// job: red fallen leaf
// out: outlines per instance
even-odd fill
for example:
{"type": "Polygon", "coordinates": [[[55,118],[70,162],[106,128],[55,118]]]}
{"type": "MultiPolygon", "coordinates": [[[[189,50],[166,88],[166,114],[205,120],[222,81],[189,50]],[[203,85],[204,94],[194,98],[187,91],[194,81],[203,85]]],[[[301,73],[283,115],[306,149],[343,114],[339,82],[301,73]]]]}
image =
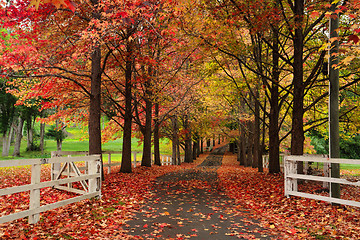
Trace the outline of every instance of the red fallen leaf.
{"type": "Polygon", "coordinates": [[[142,227],[144,228],[148,228],[148,224],[146,224],[142,227]]]}
{"type": "Polygon", "coordinates": [[[166,223],[162,223],[158,226],[162,228],[169,226],[170,225],[166,223]]]}

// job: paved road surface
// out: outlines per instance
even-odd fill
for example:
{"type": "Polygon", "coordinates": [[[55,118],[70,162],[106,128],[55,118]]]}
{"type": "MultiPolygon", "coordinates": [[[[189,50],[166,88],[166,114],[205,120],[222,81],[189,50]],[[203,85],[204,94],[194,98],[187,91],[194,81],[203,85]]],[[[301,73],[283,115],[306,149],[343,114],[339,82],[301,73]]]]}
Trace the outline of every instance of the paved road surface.
{"type": "Polygon", "coordinates": [[[226,150],[227,146],[216,149],[199,165],[195,168],[175,173],[168,174],[158,178],[154,186],[154,191],[156,195],[153,199],[149,199],[149,203],[136,215],[135,219],[128,222],[125,228],[131,236],[137,239],[214,239],[218,240],[227,239],[275,239],[268,235],[258,226],[256,221],[246,217],[246,212],[241,212],[237,210],[233,200],[224,195],[218,187],[218,179],[216,171],[221,165],[223,155],[226,150]],[[195,184],[200,183],[200,185],[193,186],[191,183],[195,184]],[[203,185],[205,180],[207,184],[203,185]]]}

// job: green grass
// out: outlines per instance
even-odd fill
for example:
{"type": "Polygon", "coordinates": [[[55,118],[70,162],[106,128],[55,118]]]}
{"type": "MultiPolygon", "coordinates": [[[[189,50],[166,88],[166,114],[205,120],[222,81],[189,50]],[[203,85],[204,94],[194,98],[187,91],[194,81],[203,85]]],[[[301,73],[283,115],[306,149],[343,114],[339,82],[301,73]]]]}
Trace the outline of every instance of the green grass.
{"type": "Polygon", "coordinates": [[[341,170],[351,170],[360,169],[360,165],[354,164],[341,164],[340,167],[341,170]]]}
{"type": "MultiPolygon", "coordinates": [[[[86,130],[78,127],[68,127],[67,130],[69,134],[67,138],[63,141],[62,148],[63,151],[88,151],[89,144],[86,130]]],[[[51,139],[45,139],[45,146],[44,153],[37,151],[27,152],[26,149],[27,144],[25,138],[24,139],[21,144],[21,157],[17,158],[16,159],[23,158],[21,159],[50,157],[52,151],[56,151],[56,141],[51,139]]],[[[117,140],[107,142],[102,145],[102,151],[122,151],[122,139],[115,139],[117,140]]],[[[167,155],[171,155],[171,145],[169,139],[162,139],[160,143],[160,150],[161,154],[167,155]]],[[[142,152],[142,145],[138,139],[133,138],[131,146],[132,146],[132,151],[142,152]]],[[[6,157],[1,157],[0,155],[0,160],[15,159],[13,156],[11,156],[13,152],[13,146],[11,146],[10,151],[10,156],[6,157]]],[[[112,154],[112,161],[119,161],[121,158],[121,154],[112,154]]],[[[0,151],[2,151],[2,143],[0,140],[0,151]]],[[[138,153],[137,158],[142,157],[138,153]]],[[[103,159],[107,159],[107,155],[105,155],[103,159]]]]}
{"type": "MultiPolygon", "coordinates": [[[[360,169],[360,165],[354,164],[340,164],[340,170],[353,170],[360,169]]],[[[311,166],[312,168],[316,167],[315,168],[323,169],[323,163],[318,163],[314,162],[311,166]]]]}

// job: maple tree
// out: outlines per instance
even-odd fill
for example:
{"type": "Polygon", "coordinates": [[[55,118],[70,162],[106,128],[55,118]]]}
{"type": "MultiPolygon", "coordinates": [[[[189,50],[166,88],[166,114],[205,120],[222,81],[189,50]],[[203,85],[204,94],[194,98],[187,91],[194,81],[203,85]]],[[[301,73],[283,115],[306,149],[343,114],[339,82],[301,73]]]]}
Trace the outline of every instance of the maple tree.
{"type": "Polygon", "coordinates": [[[76,103],[76,99],[80,99],[77,103],[82,104],[84,95],[76,93],[82,88],[84,94],[89,96],[90,103],[89,132],[89,150],[90,154],[101,153],[100,120],[99,76],[99,66],[101,59],[97,58],[98,49],[95,45],[94,53],[90,47],[84,52],[82,48],[85,41],[71,42],[76,39],[81,39],[81,32],[86,33],[88,24],[91,20],[84,17],[78,19],[80,23],[76,25],[71,24],[72,16],[69,12],[55,9],[52,5],[46,4],[40,6],[37,10],[30,7],[28,11],[23,10],[29,7],[29,1],[20,1],[3,10],[8,14],[2,14],[4,21],[4,27],[10,28],[11,36],[8,41],[2,43],[4,47],[2,63],[5,68],[4,74],[17,77],[12,83],[17,87],[17,95],[22,96],[21,100],[34,98],[40,100],[41,110],[61,106],[60,111],[53,115],[53,119],[63,114],[77,111],[76,106],[71,109],[65,106],[76,103]],[[86,72],[86,65],[78,61],[79,55],[77,51],[82,51],[81,58],[89,60],[92,64],[88,76],[86,72]],[[90,89],[87,89],[88,85],[87,78],[92,80],[90,89]],[[53,101],[43,101],[49,98],[53,101]],[[22,82],[18,79],[27,79],[22,82]],[[69,92],[70,88],[74,92],[69,92]]]}

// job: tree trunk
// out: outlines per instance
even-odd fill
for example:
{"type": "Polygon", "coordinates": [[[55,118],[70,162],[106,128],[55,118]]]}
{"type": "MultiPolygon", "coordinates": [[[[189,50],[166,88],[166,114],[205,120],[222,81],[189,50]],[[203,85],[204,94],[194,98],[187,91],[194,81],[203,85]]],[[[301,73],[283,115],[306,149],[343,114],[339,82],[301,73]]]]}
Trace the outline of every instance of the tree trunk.
{"type": "Polygon", "coordinates": [[[186,139],[185,142],[185,159],[184,161],[188,163],[189,163],[193,162],[192,155],[192,142],[191,137],[190,139],[186,139]]]}
{"type": "Polygon", "coordinates": [[[10,129],[7,141],[6,152],[6,156],[9,156],[10,148],[12,140],[13,142],[14,132],[15,128],[13,124],[10,127],[10,129]]]}
{"type": "Polygon", "coordinates": [[[238,151],[239,153],[240,151],[240,165],[245,166],[246,164],[246,143],[245,130],[243,124],[241,127],[241,136],[240,145],[238,151]]]}
{"type": "Polygon", "coordinates": [[[277,85],[273,84],[271,88],[270,110],[269,129],[269,172],[272,173],[280,173],[279,152],[279,146],[280,142],[279,137],[278,118],[279,118],[278,94],[278,89],[277,85]]]}
{"type": "Polygon", "coordinates": [[[44,123],[40,123],[40,148],[42,155],[44,152],[44,142],[45,132],[45,128],[46,124],[44,123]]]}
{"type": "Polygon", "coordinates": [[[251,157],[252,157],[251,151],[252,143],[251,144],[252,140],[251,135],[250,123],[251,122],[247,121],[245,127],[247,129],[247,133],[245,137],[246,139],[246,150],[245,163],[245,167],[249,167],[252,166],[252,161],[251,157]]]}
{"type": "Polygon", "coordinates": [[[157,103],[155,103],[155,112],[154,129],[154,164],[160,166],[161,166],[160,151],[160,143],[159,126],[159,104],[157,103]]]}
{"type": "Polygon", "coordinates": [[[58,139],[56,140],[57,144],[57,151],[62,151],[62,140],[58,139]]]}
{"type": "Polygon", "coordinates": [[[260,139],[260,114],[259,97],[259,93],[258,86],[255,90],[255,112],[254,131],[254,160],[258,169],[258,172],[263,172],[263,168],[261,152],[260,139]]]}
{"type": "Polygon", "coordinates": [[[2,156],[4,157],[9,155],[10,147],[13,134],[14,128],[13,126],[10,126],[9,132],[8,134],[4,133],[3,138],[3,143],[2,156]]]}
{"type": "Polygon", "coordinates": [[[186,114],[185,119],[184,129],[185,128],[187,130],[185,140],[185,162],[189,163],[193,162],[192,155],[192,146],[191,131],[188,117],[186,114]]]}
{"type": "MultiPolygon", "coordinates": [[[[122,159],[120,172],[125,173],[131,173],[132,169],[131,168],[131,138],[132,128],[131,130],[132,124],[132,85],[131,81],[132,75],[132,66],[133,64],[129,55],[126,62],[125,79],[125,108],[124,117],[123,140],[122,159]]],[[[128,42],[128,53],[130,56],[131,47],[128,42]]]]}
{"type": "MultiPolygon", "coordinates": [[[[101,50],[99,45],[97,44],[94,49],[91,55],[91,90],[90,97],[89,120],[89,124],[88,128],[89,136],[89,155],[95,155],[93,154],[101,155],[102,151],[101,144],[101,73],[102,75],[101,68],[101,50]]],[[[102,169],[102,180],[104,179],[103,166],[102,169]]],[[[61,147],[60,144],[57,146],[61,147]]]]}
{"type": "Polygon", "coordinates": [[[196,157],[198,157],[200,156],[200,139],[197,140],[196,149],[196,154],[197,152],[196,157]]]}
{"type": "MultiPolygon", "coordinates": [[[[291,155],[303,155],[304,143],[303,116],[304,109],[303,105],[304,99],[303,67],[303,30],[302,23],[304,12],[304,0],[295,0],[295,6],[294,10],[296,27],[295,28],[295,33],[293,41],[294,49],[293,77],[293,111],[292,122],[291,145],[291,155]]],[[[299,161],[297,169],[297,173],[303,173],[303,162],[299,161]]]]}
{"type": "Polygon", "coordinates": [[[26,123],[27,137],[27,149],[28,151],[32,151],[33,143],[33,130],[32,117],[29,117],[29,118],[26,123]]]}
{"type": "Polygon", "coordinates": [[[193,157],[192,155],[193,160],[196,160],[197,156],[197,140],[193,141],[193,148],[192,153],[193,157]]]}
{"type": "Polygon", "coordinates": [[[279,57],[280,59],[279,52],[279,34],[276,26],[273,30],[273,39],[272,68],[273,66],[272,73],[272,81],[270,89],[270,105],[269,128],[269,173],[280,173],[279,152],[279,146],[280,142],[279,137],[279,121],[278,123],[279,117],[279,93],[278,86],[280,73],[279,66],[279,57]]]}
{"type": "Polygon", "coordinates": [[[258,159],[256,158],[255,157],[255,153],[254,155],[255,149],[255,145],[254,147],[255,141],[255,132],[254,134],[255,126],[255,121],[253,121],[249,122],[249,123],[251,127],[250,128],[251,135],[250,133],[250,145],[251,163],[253,168],[257,168],[258,159]]]}
{"type": "Polygon", "coordinates": [[[237,161],[238,161],[240,165],[244,165],[244,164],[241,160],[242,148],[241,144],[242,142],[238,140],[237,139],[234,143],[234,147],[233,147],[234,149],[236,144],[237,146],[238,151],[236,152],[237,156],[237,161]]]}
{"type": "MultiPolygon", "coordinates": [[[[62,151],[62,139],[56,139],[57,147],[57,151],[62,151]]],[[[56,129],[59,130],[60,126],[59,127],[60,122],[57,118],[56,123],[56,129]]],[[[62,132],[62,128],[61,126],[61,130],[62,132]]]]}
{"type": "MultiPolygon", "coordinates": [[[[261,128],[262,133],[261,136],[262,134],[261,143],[261,149],[260,154],[262,169],[264,164],[263,161],[263,156],[265,152],[265,147],[266,131],[266,123],[265,125],[266,117],[266,113],[265,111],[263,112],[262,123],[263,121],[262,126],[262,130],[261,128]]],[[[265,98],[264,109],[266,109],[267,102],[265,98]]]]}
{"type": "Polygon", "coordinates": [[[209,140],[208,138],[206,142],[207,148],[210,148],[211,142],[210,138],[209,140]]]}
{"type": "MultiPolygon", "coordinates": [[[[339,40],[334,40],[336,41],[332,41],[329,53],[330,58],[329,61],[329,87],[330,91],[329,100],[329,154],[330,158],[340,158],[339,133],[339,69],[335,67],[339,62],[339,40]]],[[[332,2],[331,9],[332,14],[330,18],[330,39],[337,39],[339,35],[338,36],[339,22],[339,14],[337,13],[339,2],[332,2]]],[[[340,198],[341,194],[341,187],[339,183],[331,183],[330,188],[331,197],[336,198],[340,198]]],[[[340,178],[340,164],[336,163],[331,163],[331,178],[340,178]]]]}
{"type": "Polygon", "coordinates": [[[177,165],[181,165],[181,161],[180,150],[180,143],[181,142],[177,141],[176,150],[177,161],[177,165]]]}
{"type": "Polygon", "coordinates": [[[142,161],[141,166],[151,167],[151,147],[152,127],[152,102],[148,99],[146,98],[145,100],[146,104],[145,115],[146,113],[145,120],[145,127],[143,133],[144,137],[143,150],[142,161]]]}
{"type": "Polygon", "coordinates": [[[22,131],[23,131],[24,119],[20,116],[19,115],[18,121],[18,125],[16,129],[16,137],[15,141],[14,148],[13,156],[20,156],[20,152],[21,142],[23,136],[22,131]]]}
{"type": "Polygon", "coordinates": [[[3,157],[8,155],[6,155],[6,151],[7,137],[6,132],[3,132],[2,135],[3,135],[2,138],[2,146],[3,144],[2,149],[2,155],[3,157]]]}
{"type": "Polygon", "coordinates": [[[176,115],[174,115],[171,117],[172,127],[172,164],[175,165],[179,165],[177,152],[177,148],[179,144],[178,133],[178,124],[176,115]]]}

